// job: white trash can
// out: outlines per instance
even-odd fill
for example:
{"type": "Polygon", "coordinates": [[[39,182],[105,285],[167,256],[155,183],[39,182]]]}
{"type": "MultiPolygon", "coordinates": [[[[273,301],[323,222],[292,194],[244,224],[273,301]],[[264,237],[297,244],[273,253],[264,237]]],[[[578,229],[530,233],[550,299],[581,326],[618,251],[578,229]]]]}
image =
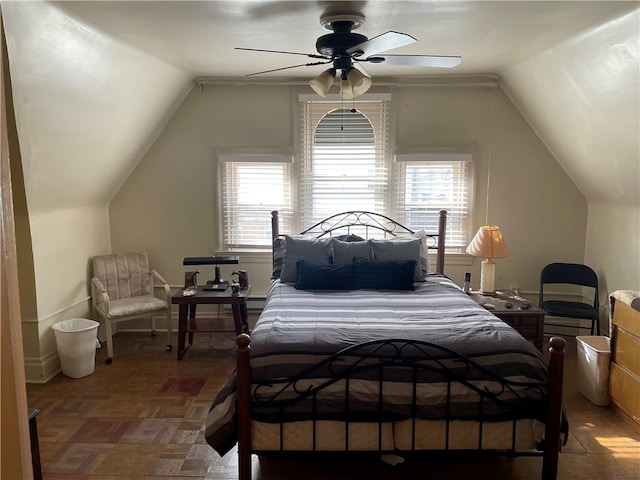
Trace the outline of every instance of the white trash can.
{"type": "Polygon", "coordinates": [[[79,318],[75,318],[56,323],[51,327],[54,331],[63,374],[72,378],[80,378],[92,374],[95,369],[95,359],[97,338],[98,322],[89,319],[79,318]]]}
{"type": "Polygon", "coordinates": [[[601,336],[577,336],[577,358],[578,388],[579,392],[596,405],[601,406],[605,406],[609,405],[608,385],[609,381],[610,351],[610,341],[609,337],[601,336]]]}

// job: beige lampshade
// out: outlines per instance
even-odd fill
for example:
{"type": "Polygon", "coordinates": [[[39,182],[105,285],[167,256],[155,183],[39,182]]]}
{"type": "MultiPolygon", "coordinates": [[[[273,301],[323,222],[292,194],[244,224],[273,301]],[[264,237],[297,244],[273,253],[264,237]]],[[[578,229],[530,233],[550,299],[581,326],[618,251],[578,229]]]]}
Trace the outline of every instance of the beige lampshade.
{"type": "Polygon", "coordinates": [[[347,74],[347,79],[352,89],[353,93],[353,97],[366,93],[372,84],[372,79],[363,74],[361,71],[353,67],[347,74]]]}
{"type": "MultiPolygon", "coordinates": [[[[364,74],[360,70],[351,67],[348,72],[342,71],[340,82],[341,89],[340,93],[342,98],[346,100],[350,100],[367,92],[372,84],[372,79],[364,74]]],[[[323,72],[317,77],[308,82],[312,89],[320,96],[326,97],[330,88],[335,81],[336,71],[334,67],[323,72]]]]}
{"type": "Polygon", "coordinates": [[[344,80],[341,80],[341,97],[346,100],[349,100],[354,98],[355,97],[353,89],[351,83],[347,80],[342,79],[344,80]]]}
{"type": "Polygon", "coordinates": [[[325,98],[330,88],[333,84],[335,79],[336,71],[335,69],[328,69],[320,74],[319,76],[309,81],[309,84],[314,91],[319,95],[325,98]]]}
{"type": "Polygon", "coordinates": [[[486,258],[481,263],[480,293],[484,295],[495,295],[495,263],[490,259],[497,258],[507,257],[510,252],[503,238],[499,227],[487,225],[480,228],[468,246],[466,252],[474,256],[486,258]]]}
{"type": "Polygon", "coordinates": [[[478,257],[489,258],[501,258],[509,256],[509,249],[504,240],[499,227],[488,225],[480,227],[480,228],[468,246],[466,250],[468,254],[478,257]]]}

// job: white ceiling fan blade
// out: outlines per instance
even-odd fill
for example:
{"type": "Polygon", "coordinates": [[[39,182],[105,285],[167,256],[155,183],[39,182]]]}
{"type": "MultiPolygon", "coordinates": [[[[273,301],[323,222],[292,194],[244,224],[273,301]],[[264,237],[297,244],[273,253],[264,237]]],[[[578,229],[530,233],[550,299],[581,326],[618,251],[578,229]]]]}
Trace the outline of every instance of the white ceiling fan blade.
{"type": "Polygon", "coordinates": [[[415,38],[407,34],[391,31],[389,31],[352,47],[345,51],[350,55],[354,54],[358,57],[368,57],[376,54],[380,52],[384,52],[417,42],[415,38]]]}
{"type": "Polygon", "coordinates": [[[430,67],[451,68],[460,64],[463,59],[459,56],[445,56],[423,55],[377,55],[371,58],[361,59],[358,61],[368,61],[377,64],[396,65],[419,66],[430,67]]]}

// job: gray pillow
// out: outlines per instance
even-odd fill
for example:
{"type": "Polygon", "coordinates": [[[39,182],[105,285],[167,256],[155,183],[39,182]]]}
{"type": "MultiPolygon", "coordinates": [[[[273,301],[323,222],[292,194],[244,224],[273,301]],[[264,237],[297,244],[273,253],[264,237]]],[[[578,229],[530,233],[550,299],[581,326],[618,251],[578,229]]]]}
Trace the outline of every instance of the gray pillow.
{"type": "Polygon", "coordinates": [[[429,259],[428,254],[428,249],[427,236],[426,231],[422,230],[409,234],[396,236],[393,240],[405,240],[415,238],[420,238],[421,242],[421,252],[420,265],[422,272],[423,276],[427,275],[430,271],[429,259]]]}
{"type": "Polygon", "coordinates": [[[322,263],[329,264],[331,243],[329,238],[318,239],[310,238],[298,238],[290,236],[285,236],[284,243],[284,253],[280,280],[285,283],[296,283],[297,273],[296,262],[302,260],[313,263],[322,263]]]}
{"type": "Polygon", "coordinates": [[[333,263],[339,265],[350,264],[354,258],[358,257],[359,258],[372,259],[371,245],[366,241],[351,241],[349,242],[338,240],[332,237],[331,242],[333,254],[333,263]]]}
{"type": "Polygon", "coordinates": [[[420,238],[406,240],[378,240],[374,239],[368,240],[372,247],[373,259],[386,261],[393,260],[414,260],[416,263],[414,278],[414,282],[424,282],[425,280],[421,267],[420,257],[421,249],[421,242],[420,238]]]}

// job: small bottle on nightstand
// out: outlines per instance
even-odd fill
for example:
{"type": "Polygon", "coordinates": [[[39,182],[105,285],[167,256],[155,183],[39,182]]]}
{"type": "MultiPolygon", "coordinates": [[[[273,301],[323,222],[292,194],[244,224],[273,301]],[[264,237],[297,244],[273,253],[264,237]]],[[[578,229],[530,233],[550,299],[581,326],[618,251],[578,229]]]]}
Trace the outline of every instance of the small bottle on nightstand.
{"type": "Polygon", "coordinates": [[[463,291],[468,294],[470,293],[470,285],[471,275],[468,271],[466,274],[465,272],[465,278],[464,282],[463,291]]]}

